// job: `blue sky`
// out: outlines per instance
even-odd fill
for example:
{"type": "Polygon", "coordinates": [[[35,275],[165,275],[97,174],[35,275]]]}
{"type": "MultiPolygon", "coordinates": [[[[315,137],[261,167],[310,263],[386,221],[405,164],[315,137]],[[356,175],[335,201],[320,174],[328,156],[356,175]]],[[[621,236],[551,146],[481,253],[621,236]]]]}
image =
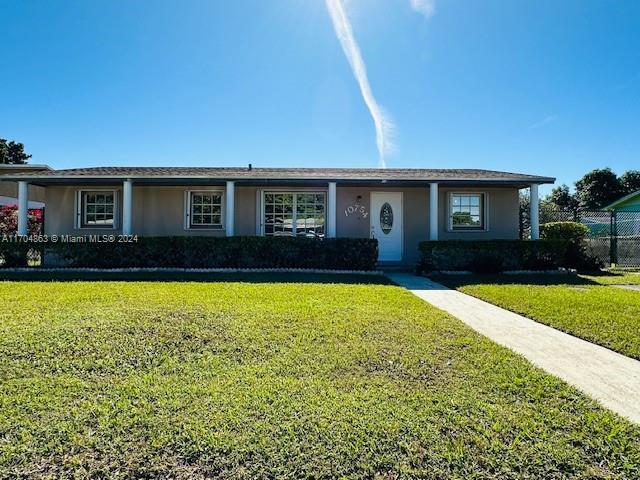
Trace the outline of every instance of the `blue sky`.
{"type": "MultiPolygon", "coordinates": [[[[25,143],[34,163],[46,163],[58,168],[105,165],[318,166],[376,167],[378,163],[374,125],[335,32],[324,0],[162,1],[158,0],[22,1],[0,0],[0,56],[3,60],[0,81],[0,136],[25,143]]],[[[434,0],[435,13],[429,17],[412,9],[411,0],[343,0],[364,61],[373,94],[394,125],[394,153],[386,157],[387,167],[484,168],[557,176],[560,183],[571,183],[590,168],[609,166],[618,172],[640,167],[640,1],[541,0],[434,0]]]]}

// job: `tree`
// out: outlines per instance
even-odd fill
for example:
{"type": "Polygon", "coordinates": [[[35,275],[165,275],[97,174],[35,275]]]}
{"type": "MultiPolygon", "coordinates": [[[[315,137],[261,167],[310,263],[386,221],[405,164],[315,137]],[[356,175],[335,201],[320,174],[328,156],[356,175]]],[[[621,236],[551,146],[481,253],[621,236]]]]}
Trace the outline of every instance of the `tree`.
{"type": "Polygon", "coordinates": [[[579,203],[575,195],[571,193],[567,185],[564,184],[555,188],[554,188],[545,200],[550,204],[554,206],[559,210],[565,212],[570,212],[575,216],[579,206],[579,203]]]}
{"type": "Polygon", "coordinates": [[[640,190],[640,170],[629,170],[619,177],[619,180],[621,188],[621,195],[627,195],[633,193],[640,190]]]}
{"type": "Polygon", "coordinates": [[[0,138],[0,164],[26,164],[31,155],[26,154],[24,150],[24,144],[12,141],[7,141],[6,139],[0,138]]]}
{"type": "Polygon", "coordinates": [[[609,168],[603,169],[596,169],[589,172],[576,182],[576,196],[578,200],[580,208],[586,210],[597,210],[611,203],[622,196],[622,190],[619,179],[613,171],[609,168]]]}
{"type": "Polygon", "coordinates": [[[529,189],[519,191],[519,222],[520,238],[525,239],[529,238],[530,230],[530,200],[529,189]]]}

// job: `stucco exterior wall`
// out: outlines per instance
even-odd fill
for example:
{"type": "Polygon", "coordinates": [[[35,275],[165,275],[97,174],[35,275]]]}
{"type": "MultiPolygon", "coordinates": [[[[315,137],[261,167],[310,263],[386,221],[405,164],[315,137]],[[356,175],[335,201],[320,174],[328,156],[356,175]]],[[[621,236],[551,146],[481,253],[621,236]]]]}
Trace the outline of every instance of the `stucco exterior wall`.
{"type": "MultiPolygon", "coordinates": [[[[45,235],[83,235],[113,233],[119,233],[122,229],[75,229],[74,224],[76,211],[75,204],[75,199],[77,190],[82,189],[94,189],[97,187],[67,187],[49,186],[47,189],[47,201],[45,223],[45,235]]],[[[118,210],[116,215],[118,228],[120,226],[121,212],[121,201],[117,201],[118,210]]],[[[113,187],[117,192],[117,197],[121,197],[121,187],[113,187]]]]}
{"type": "MultiPolygon", "coordinates": [[[[113,233],[117,234],[121,232],[122,208],[122,186],[106,187],[76,186],[70,187],[47,187],[47,211],[45,223],[45,233],[61,235],[67,234],[82,235],[113,233]],[[75,228],[76,196],[78,190],[101,190],[99,189],[116,190],[116,229],[97,229],[75,228]]],[[[133,233],[144,236],[177,236],[186,235],[209,236],[225,236],[225,229],[185,229],[185,192],[189,190],[216,190],[224,192],[225,187],[195,187],[133,186],[133,233]]],[[[236,211],[241,204],[246,203],[240,191],[236,188],[236,211]]]]}
{"type": "Polygon", "coordinates": [[[419,241],[427,239],[428,231],[428,198],[429,192],[427,188],[367,187],[343,187],[337,186],[337,237],[346,237],[368,238],[370,234],[370,216],[378,212],[370,212],[370,202],[371,192],[402,192],[403,200],[403,263],[414,263],[418,258],[417,248],[419,241]],[[368,215],[364,218],[356,213],[347,215],[345,211],[348,207],[356,205],[358,201],[364,208],[368,215]]]}
{"type": "MultiPolygon", "coordinates": [[[[457,188],[439,187],[439,238],[471,240],[482,239],[517,239],[519,235],[518,208],[518,190],[514,188],[457,188]],[[484,192],[487,200],[486,206],[488,227],[487,231],[454,232],[448,230],[448,200],[450,192],[484,192]]],[[[337,209],[336,228],[338,237],[368,238],[370,234],[370,216],[378,212],[370,212],[370,192],[403,192],[403,263],[411,264],[418,260],[418,242],[428,239],[429,221],[429,187],[346,187],[338,184],[336,194],[337,209]],[[346,209],[359,203],[369,215],[365,217],[357,213],[347,214],[346,209]]],[[[153,186],[133,186],[133,233],[146,236],[185,235],[225,235],[224,229],[214,230],[190,230],[184,228],[185,190],[220,190],[224,192],[225,187],[153,186]]],[[[115,229],[75,229],[74,224],[76,192],[83,189],[90,190],[97,188],[86,186],[49,186],[46,193],[47,207],[45,234],[69,234],[81,235],[88,234],[120,233],[121,229],[122,207],[122,186],[110,187],[117,192],[117,216],[115,229]]],[[[257,210],[260,187],[237,186],[235,190],[235,235],[255,235],[260,228],[257,210]]],[[[267,190],[287,190],[285,187],[270,186],[267,190]]],[[[314,188],[315,191],[326,191],[326,188],[314,188]]]]}
{"type": "Polygon", "coordinates": [[[439,211],[439,240],[453,239],[466,240],[519,239],[519,205],[518,188],[490,188],[486,189],[470,188],[446,188],[440,187],[438,203],[439,211]],[[487,230],[453,231],[449,229],[448,215],[449,207],[449,196],[450,192],[473,192],[485,194],[485,220],[487,224],[487,230]]]}
{"type": "Polygon", "coordinates": [[[256,235],[256,212],[258,189],[257,187],[237,186],[235,189],[235,234],[241,236],[251,236],[256,235]]]}
{"type": "MultiPolygon", "coordinates": [[[[9,197],[17,199],[18,189],[17,182],[9,181],[4,181],[0,180],[0,197],[9,197]]],[[[28,185],[28,200],[33,201],[45,203],[45,189],[42,187],[34,185],[28,185]]]]}

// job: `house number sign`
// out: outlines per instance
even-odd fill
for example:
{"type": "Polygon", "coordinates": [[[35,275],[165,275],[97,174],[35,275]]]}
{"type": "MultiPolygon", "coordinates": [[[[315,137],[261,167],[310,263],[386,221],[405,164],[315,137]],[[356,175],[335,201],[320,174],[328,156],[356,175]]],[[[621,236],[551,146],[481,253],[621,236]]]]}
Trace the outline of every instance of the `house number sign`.
{"type": "Polygon", "coordinates": [[[362,218],[366,218],[368,217],[368,213],[363,205],[358,204],[354,204],[347,207],[344,211],[346,217],[348,217],[352,215],[355,215],[362,218]]]}

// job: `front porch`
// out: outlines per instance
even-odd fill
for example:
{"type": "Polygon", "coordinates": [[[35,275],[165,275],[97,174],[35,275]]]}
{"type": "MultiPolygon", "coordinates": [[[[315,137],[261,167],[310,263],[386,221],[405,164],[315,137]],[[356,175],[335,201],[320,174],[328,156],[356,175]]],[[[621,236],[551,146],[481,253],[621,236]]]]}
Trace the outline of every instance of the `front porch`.
{"type": "Polygon", "coordinates": [[[380,260],[407,264],[416,262],[418,242],[425,240],[453,239],[472,240],[515,239],[519,237],[518,190],[527,187],[531,192],[531,239],[539,237],[538,185],[553,179],[497,172],[469,171],[384,170],[318,169],[269,169],[115,168],[83,169],[28,175],[10,179],[18,182],[18,234],[26,234],[26,203],[29,184],[46,189],[47,216],[45,235],[87,235],[108,233],[145,236],[296,236],[320,238],[377,238],[380,244],[380,260]]]}

